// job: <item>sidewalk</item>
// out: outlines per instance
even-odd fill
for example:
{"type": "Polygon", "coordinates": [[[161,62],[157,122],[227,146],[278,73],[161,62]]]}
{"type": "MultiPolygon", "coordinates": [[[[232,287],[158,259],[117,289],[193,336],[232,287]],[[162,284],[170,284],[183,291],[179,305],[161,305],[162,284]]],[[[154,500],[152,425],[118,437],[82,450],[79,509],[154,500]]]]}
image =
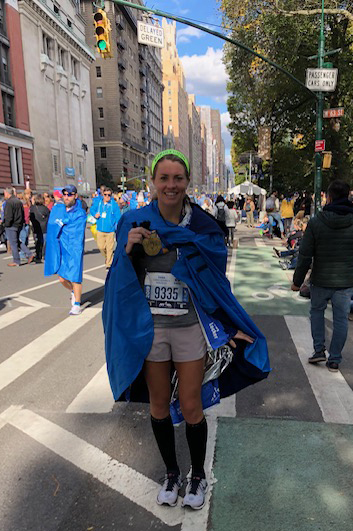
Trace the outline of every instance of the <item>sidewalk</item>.
{"type": "MultiPolygon", "coordinates": [[[[219,418],[213,473],[216,479],[212,495],[209,530],[217,531],[353,531],[353,424],[325,423],[291,339],[289,330],[285,325],[287,316],[292,316],[300,322],[308,317],[309,301],[290,291],[293,272],[282,270],[272,252],[272,246],[281,247],[281,241],[277,238],[270,240],[262,238],[257,230],[239,226],[235,237],[240,240],[235,259],[235,275],[232,284],[235,295],[268,338],[272,371],[268,379],[238,394],[236,398],[237,418],[219,418]]],[[[332,389],[320,387],[323,394],[334,393],[337,382],[332,379],[332,389]]],[[[346,366],[352,364],[347,355],[346,366]]],[[[322,366],[322,374],[326,377],[326,369],[322,366]]],[[[312,347],[309,340],[308,353],[312,347]]]]}

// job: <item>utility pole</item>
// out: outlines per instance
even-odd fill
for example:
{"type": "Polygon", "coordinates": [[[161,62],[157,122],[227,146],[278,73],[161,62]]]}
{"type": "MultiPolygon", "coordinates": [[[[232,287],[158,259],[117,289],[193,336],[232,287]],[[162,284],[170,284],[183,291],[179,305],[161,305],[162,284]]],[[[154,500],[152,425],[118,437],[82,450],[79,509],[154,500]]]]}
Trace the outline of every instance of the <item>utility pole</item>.
{"type": "MultiPolygon", "coordinates": [[[[314,186],[315,198],[315,213],[321,210],[322,173],[322,152],[316,152],[315,157],[315,182],[314,186]]],[[[324,98],[324,94],[321,90],[317,95],[317,106],[316,129],[316,140],[322,140],[323,136],[323,120],[324,98]]],[[[318,68],[324,68],[325,46],[324,21],[324,0],[322,0],[322,6],[321,21],[318,50],[318,68]]]]}

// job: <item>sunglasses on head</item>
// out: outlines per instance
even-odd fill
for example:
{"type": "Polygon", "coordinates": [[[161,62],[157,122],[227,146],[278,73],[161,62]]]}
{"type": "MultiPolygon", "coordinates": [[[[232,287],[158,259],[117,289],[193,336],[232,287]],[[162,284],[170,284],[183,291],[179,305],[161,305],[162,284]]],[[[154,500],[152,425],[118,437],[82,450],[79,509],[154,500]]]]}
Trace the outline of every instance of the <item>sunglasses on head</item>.
{"type": "Polygon", "coordinates": [[[66,196],[72,196],[76,194],[72,192],[72,193],[67,192],[63,192],[63,194],[61,195],[66,196]]]}

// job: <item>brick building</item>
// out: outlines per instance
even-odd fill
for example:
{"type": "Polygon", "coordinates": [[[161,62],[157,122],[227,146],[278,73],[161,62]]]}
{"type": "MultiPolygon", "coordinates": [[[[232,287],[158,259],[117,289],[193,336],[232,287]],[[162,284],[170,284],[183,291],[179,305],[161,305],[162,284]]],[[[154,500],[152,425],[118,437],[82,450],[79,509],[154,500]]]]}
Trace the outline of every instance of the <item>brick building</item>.
{"type": "Polygon", "coordinates": [[[33,168],[33,138],[30,131],[30,126],[24,64],[19,13],[17,0],[0,0],[0,140],[0,188],[13,185],[20,190],[28,186],[35,188],[33,168]]]}

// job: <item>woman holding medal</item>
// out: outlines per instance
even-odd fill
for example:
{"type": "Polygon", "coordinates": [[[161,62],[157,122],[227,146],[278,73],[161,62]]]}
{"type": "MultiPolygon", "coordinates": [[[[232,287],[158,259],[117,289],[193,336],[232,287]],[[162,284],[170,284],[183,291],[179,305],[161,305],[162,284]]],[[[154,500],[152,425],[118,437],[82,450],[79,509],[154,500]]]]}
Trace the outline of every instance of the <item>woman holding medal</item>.
{"type": "MultiPolygon", "coordinates": [[[[107,278],[103,311],[108,371],[115,400],[121,399],[128,389],[130,399],[138,399],[133,388],[142,369],[148,388],[152,427],[166,470],[165,481],[157,497],[157,503],[175,506],[178,500],[178,492],[182,484],[175,448],[174,429],[169,409],[171,393],[171,368],[173,363],[178,375],[180,407],[186,423],[186,434],[191,460],[191,472],[182,504],[198,510],[204,506],[207,487],[204,466],[207,441],[207,423],[204,416],[201,395],[207,347],[216,348],[229,342],[236,349],[235,339],[249,348],[249,356],[241,356],[249,380],[245,385],[266,377],[269,371],[266,340],[234,298],[225,275],[227,256],[223,231],[215,220],[198,206],[189,202],[186,192],[190,179],[189,162],[183,154],[175,150],[166,150],[157,155],[152,164],[152,179],[157,198],[144,208],[129,212],[121,218],[117,231],[118,244],[111,269],[107,278]]],[[[235,389],[228,389],[224,395],[233,394],[235,389]]]]}

